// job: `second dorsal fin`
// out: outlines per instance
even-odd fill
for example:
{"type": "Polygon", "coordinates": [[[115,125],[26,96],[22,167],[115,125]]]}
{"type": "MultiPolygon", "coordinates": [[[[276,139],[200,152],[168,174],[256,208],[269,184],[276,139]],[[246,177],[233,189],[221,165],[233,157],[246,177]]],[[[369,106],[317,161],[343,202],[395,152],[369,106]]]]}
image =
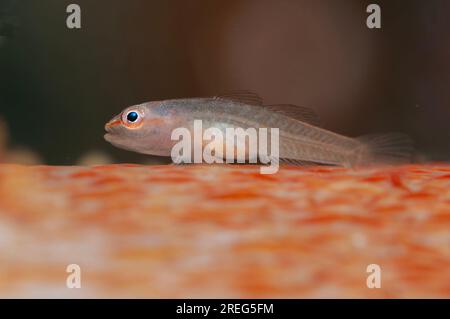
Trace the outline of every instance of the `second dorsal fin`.
{"type": "Polygon", "coordinates": [[[238,91],[233,91],[216,96],[214,97],[217,99],[224,99],[233,101],[246,104],[255,105],[262,105],[262,98],[255,93],[250,91],[240,90],[238,91]]]}
{"type": "Polygon", "coordinates": [[[274,112],[280,113],[292,118],[317,126],[321,126],[321,121],[319,117],[315,112],[315,111],[309,108],[290,104],[281,104],[279,105],[270,105],[264,106],[268,109],[274,112]]]}

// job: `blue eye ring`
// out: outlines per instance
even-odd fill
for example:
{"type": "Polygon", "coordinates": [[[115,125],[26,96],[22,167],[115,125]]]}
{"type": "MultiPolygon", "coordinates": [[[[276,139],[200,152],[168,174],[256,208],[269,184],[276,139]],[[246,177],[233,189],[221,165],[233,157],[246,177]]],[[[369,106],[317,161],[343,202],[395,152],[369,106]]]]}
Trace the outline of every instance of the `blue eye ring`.
{"type": "Polygon", "coordinates": [[[138,112],[134,111],[130,111],[130,113],[129,111],[126,117],[128,122],[130,123],[134,123],[139,119],[139,115],[138,112]]]}

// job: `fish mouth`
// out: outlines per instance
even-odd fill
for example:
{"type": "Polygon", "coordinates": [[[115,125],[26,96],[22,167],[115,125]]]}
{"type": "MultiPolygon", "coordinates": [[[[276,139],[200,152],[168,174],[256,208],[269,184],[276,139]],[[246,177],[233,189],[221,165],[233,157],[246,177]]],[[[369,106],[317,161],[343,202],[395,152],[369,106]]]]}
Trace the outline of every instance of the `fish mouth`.
{"type": "Polygon", "coordinates": [[[113,124],[112,126],[111,122],[107,122],[109,123],[105,124],[104,128],[106,132],[111,133],[113,129],[112,130],[113,124]]]}
{"type": "Polygon", "coordinates": [[[111,142],[112,140],[112,136],[114,136],[110,133],[106,133],[105,135],[104,133],[104,138],[107,142],[111,142]]]}
{"type": "Polygon", "coordinates": [[[113,137],[113,129],[111,124],[110,123],[112,122],[109,122],[105,124],[104,128],[107,133],[105,134],[104,135],[104,139],[110,143],[113,137]]]}
{"type": "MultiPolygon", "coordinates": [[[[104,128],[107,133],[113,133],[114,133],[114,129],[122,122],[120,120],[117,116],[115,117],[105,124],[104,128]]],[[[106,134],[105,137],[105,139],[107,134],[106,134]]]]}
{"type": "Polygon", "coordinates": [[[116,126],[122,123],[121,122],[121,121],[117,116],[115,117],[105,124],[105,130],[108,132],[110,132],[111,129],[116,126]]]}

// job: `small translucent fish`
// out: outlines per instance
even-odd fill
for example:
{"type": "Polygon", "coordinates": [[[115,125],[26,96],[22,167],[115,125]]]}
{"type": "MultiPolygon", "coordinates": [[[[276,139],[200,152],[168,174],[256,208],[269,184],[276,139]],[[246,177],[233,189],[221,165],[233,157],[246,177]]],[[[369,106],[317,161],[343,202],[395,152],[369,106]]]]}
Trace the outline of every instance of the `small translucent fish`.
{"type": "Polygon", "coordinates": [[[194,120],[202,120],[204,127],[215,127],[220,129],[233,128],[279,128],[279,153],[280,161],[294,164],[311,163],[344,166],[352,166],[369,165],[375,163],[391,164],[410,161],[412,153],[412,142],[406,135],[399,133],[369,135],[357,138],[353,138],[334,133],[320,127],[318,118],[311,109],[292,105],[263,105],[261,98],[254,93],[243,91],[235,93],[207,98],[190,98],[149,102],[129,107],[109,121],[105,126],[105,139],[112,144],[120,148],[146,154],[165,156],[170,156],[172,147],[177,143],[171,139],[171,134],[174,129],[182,127],[192,129],[194,120]]]}

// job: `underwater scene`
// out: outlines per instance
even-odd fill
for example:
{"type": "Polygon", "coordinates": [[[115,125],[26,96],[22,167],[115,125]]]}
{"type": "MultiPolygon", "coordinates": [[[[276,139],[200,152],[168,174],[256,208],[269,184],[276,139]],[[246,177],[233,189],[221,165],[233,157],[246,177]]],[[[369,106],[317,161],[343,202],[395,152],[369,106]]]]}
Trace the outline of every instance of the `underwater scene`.
{"type": "MultiPolygon", "coordinates": [[[[450,1],[276,0],[189,1],[173,0],[30,1],[0,0],[0,298],[320,298],[445,298],[450,298],[450,1]]],[[[209,309],[184,306],[176,313],[208,315],[209,309]]],[[[254,308],[255,313],[269,312],[270,308],[254,308]]]]}

